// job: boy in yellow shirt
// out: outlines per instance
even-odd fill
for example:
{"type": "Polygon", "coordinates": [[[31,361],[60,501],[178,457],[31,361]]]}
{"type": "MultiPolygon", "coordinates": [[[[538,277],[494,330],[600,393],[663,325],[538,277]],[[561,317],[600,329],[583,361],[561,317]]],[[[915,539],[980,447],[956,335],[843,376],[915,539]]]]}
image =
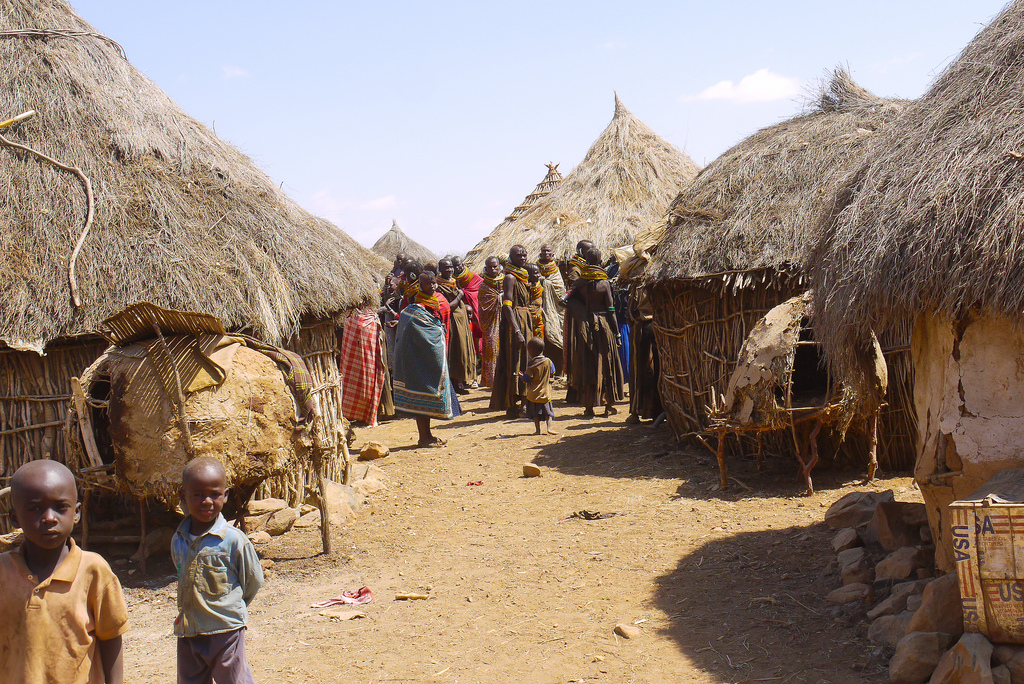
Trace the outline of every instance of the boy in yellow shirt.
{"type": "Polygon", "coordinates": [[[127,611],[120,584],[106,562],[97,554],[81,550],[69,536],[81,513],[74,477],[65,466],[49,459],[28,462],[16,471],[11,481],[12,515],[25,534],[24,544],[0,557],[0,679],[25,684],[123,684],[122,635],[128,630],[127,611]]]}

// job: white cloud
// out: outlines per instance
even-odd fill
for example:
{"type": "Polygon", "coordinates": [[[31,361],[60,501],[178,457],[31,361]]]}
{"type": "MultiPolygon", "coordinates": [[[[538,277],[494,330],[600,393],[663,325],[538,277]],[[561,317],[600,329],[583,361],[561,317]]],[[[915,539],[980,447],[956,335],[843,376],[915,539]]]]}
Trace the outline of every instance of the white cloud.
{"type": "Polygon", "coordinates": [[[244,78],[249,77],[249,72],[239,67],[232,65],[222,65],[222,74],[225,79],[244,78]]]}
{"type": "Polygon", "coordinates": [[[741,104],[772,101],[790,98],[800,94],[802,85],[799,80],[773,73],[768,69],[759,69],[753,73],[745,76],[737,83],[727,79],[707,88],[698,94],[683,97],[683,101],[706,100],[726,100],[741,104]]]}
{"type": "Polygon", "coordinates": [[[614,39],[604,43],[600,45],[601,49],[611,52],[618,51],[625,48],[626,44],[623,40],[614,39]]]}

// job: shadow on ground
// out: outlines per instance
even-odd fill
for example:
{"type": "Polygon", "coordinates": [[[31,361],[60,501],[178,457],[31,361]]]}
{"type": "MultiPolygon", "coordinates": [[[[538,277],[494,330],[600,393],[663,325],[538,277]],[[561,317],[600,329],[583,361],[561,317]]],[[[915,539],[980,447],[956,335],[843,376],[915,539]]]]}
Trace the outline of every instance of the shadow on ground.
{"type": "Polygon", "coordinates": [[[779,682],[810,684],[847,684],[888,681],[886,663],[867,640],[863,609],[837,608],[823,598],[841,583],[834,569],[827,568],[833,557],[830,550],[831,531],[822,523],[810,526],[738,534],[701,543],[681,558],[673,572],[657,578],[653,604],[669,616],[669,627],[663,631],[696,666],[718,681],[732,683],[779,682]]]}

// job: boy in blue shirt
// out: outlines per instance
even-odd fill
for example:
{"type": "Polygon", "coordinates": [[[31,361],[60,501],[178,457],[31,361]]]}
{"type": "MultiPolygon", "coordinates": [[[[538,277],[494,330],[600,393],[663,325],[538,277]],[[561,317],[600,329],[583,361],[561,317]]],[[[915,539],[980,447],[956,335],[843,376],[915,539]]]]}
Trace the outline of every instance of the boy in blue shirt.
{"type": "Polygon", "coordinates": [[[174,634],[178,636],[177,667],[179,684],[207,684],[212,680],[220,684],[249,684],[254,682],[245,654],[244,636],[247,623],[247,607],[264,582],[261,564],[252,543],[245,534],[228,523],[220,513],[227,499],[226,473],[222,464],[211,457],[199,457],[189,462],[184,468],[180,493],[182,507],[188,514],[174,534],[171,545],[172,558],[178,572],[177,604],[179,613],[174,625],[174,634]]]}

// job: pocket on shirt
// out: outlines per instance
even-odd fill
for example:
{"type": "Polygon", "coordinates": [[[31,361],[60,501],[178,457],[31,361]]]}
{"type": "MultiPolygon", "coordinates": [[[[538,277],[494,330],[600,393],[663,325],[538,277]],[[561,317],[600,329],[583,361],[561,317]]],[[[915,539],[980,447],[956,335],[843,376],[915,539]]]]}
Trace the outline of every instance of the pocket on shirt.
{"type": "Polygon", "coordinates": [[[229,592],[227,568],[221,566],[205,565],[200,568],[198,585],[201,592],[211,597],[222,596],[229,592]]]}

